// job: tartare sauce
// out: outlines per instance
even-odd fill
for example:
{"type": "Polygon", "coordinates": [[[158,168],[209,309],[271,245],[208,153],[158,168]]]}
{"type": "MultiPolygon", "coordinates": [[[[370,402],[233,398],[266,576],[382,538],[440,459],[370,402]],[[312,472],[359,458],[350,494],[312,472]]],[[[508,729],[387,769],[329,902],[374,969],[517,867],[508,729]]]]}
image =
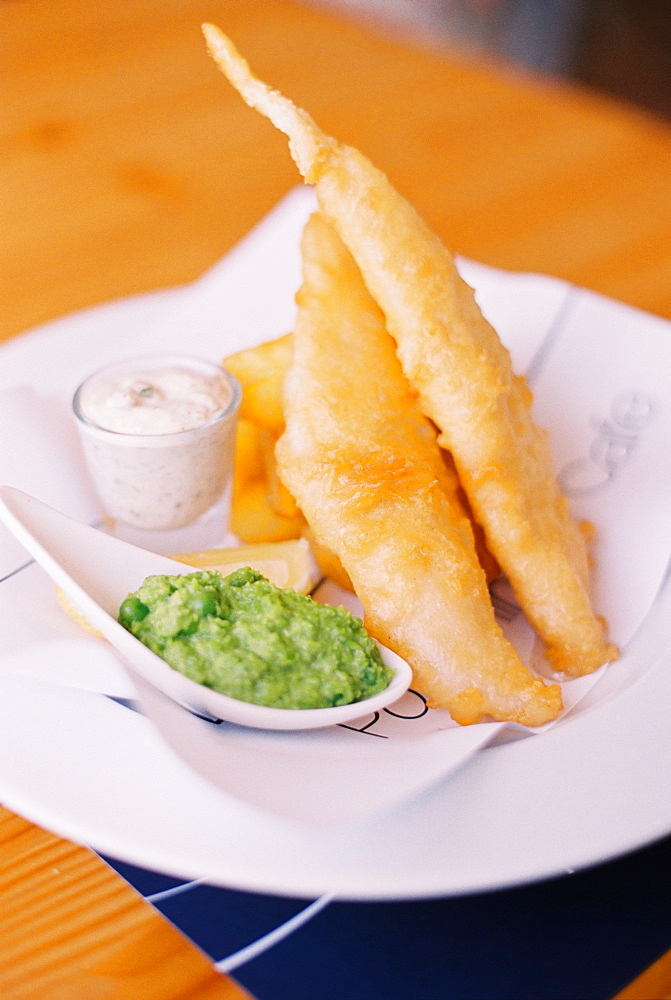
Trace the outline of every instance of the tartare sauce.
{"type": "Polygon", "coordinates": [[[187,358],[168,357],[130,360],[95,373],[79,387],[72,402],[91,476],[106,512],[130,527],[151,530],[171,530],[191,524],[213,507],[230,487],[233,471],[236,421],[241,389],[234,378],[213,363],[187,358]]]}
{"type": "Polygon", "coordinates": [[[79,401],[83,414],[92,422],[105,429],[119,433],[137,435],[153,435],[174,433],[191,429],[207,423],[230,402],[232,393],[228,384],[220,375],[214,376],[182,367],[167,367],[162,369],[110,374],[87,383],[80,394],[79,401]]]}

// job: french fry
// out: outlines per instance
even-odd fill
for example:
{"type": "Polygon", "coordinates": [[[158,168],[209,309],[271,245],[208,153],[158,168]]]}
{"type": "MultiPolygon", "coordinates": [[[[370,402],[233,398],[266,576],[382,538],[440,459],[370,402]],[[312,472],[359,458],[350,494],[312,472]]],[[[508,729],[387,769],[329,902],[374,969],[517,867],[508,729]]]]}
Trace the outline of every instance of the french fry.
{"type": "Polygon", "coordinates": [[[285,518],[295,518],[299,512],[296,502],[279,476],[275,454],[276,437],[261,427],[260,432],[260,441],[263,459],[265,479],[267,484],[267,496],[269,505],[279,515],[285,518]]]}
{"type": "Polygon", "coordinates": [[[281,541],[298,538],[305,522],[293,498],[278,476],[274,453],[275,441],[284,428],[282,405],[282,384],[291,359],[291,334],[224,358],[223,366],[238,378],[243,391],[237,437],[231,528],[245,542],[281,541]]]}
{"type": "Polygon", "coordinates": [[[250,421],[265,429],[277,438],[283,430],[284,422],[282,407],[282,387],[285,375],[291,362],[292,342],[291,333],[277,339],[229,356],[223,360],[223,366],[235,376],[241,384],[243,395],[240,412],[241,417],[250,421]]]}
{"type": "Polygon", "coordinates": [[[282,541],[299,538],[305,525],[305,520],[300,512],[291,518],[282,517],[274,511],[268,500],[268,484],[264,478],[250,481],[234,499],[231,512],[230,525],[232,532],[246,543],[282,541]]]}
{"type": "Polygon", "coordinates": [[[233,494],[234,498],[242,492],[251,481],[263,478],[266,466],[264,456],[264,451],[261,440],[262,431],[257,425],[246,419],[239,417],[236,432],[236,444],[233,486],[233,494]]]}

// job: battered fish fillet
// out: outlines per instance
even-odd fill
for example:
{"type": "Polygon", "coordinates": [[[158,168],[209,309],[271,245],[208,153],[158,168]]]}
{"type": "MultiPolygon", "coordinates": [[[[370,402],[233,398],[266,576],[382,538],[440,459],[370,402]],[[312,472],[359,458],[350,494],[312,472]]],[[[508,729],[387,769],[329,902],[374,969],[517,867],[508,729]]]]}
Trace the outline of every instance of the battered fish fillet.
{"type": "Polygon", "coordinates": [[[216,27],[203,26],[211,55],[243,98],[288,135],[292,156],[306,181],[315,185],[320,207],[357,262],[370,292],[383,311],[405,374],[420,397],[421,410],[440,428],[440,444],[451,452],[475,519],[483,526],[488,547],[511,582],[519,602],[545,644],[547,658],[554,669],[571,677],[587,674],[618,654],[606,640],[604,626],[591,607],[586,543],[555,480],[546,434],[534,426],[531,416],[532,395],[523,378],[513,374],[509,354],[477,306],[472,289],[459,277],[452,255],[390,183],[361,153],[323,134],[307,113],[254,77],[234,46],[216,27]]]}
{"type": "Polygon", "coordinates": [[[368,293],[356,264],[334,231],[319,214],[308,222],[303,239],[303,284],[299,294],[293,361],[285,383],[285,430],[276,447],[279,471],[320,542],[338,555],[364,608],[366,625],[376,637],[410,661],[417,687],[436,705],[444,706],[463,725],[489,717],[537,726],[556,716],[561,707],[560,688],[535,677],[520,661],[495,620],[484,573],[476,555],[470,522],[457,498],[459,483],[444,462],[433,425],[422,415],[415,396],[403,374],[382,313],[368,293]]]}

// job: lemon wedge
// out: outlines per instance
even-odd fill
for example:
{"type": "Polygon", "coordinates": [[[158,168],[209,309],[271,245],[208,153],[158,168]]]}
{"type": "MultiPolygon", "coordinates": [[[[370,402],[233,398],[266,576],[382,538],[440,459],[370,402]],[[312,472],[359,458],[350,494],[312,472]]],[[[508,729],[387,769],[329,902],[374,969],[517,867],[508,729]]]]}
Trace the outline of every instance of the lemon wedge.
{"type": "Polygon", "coordinates": [[[186,553],[172,556],[177,560],[195,568],[213,569],[227,575],[239,568],[248,566],[256,570],[278,587],[285,589],[291,589],[304,594],[312,590],[320,578],[321,574],[313,558],[308,542],[302,538],[276,542],[262,543],[252,543],[233,548],[225,548],[186,553]]]}
{"type": "Polygon", "coordinates": [[[101,635],[79,610],[74,604],[66,593],[57,585],[55,589],[56,598],[61,608],[76,622],[87,631],[96,636],[101,635]]]}

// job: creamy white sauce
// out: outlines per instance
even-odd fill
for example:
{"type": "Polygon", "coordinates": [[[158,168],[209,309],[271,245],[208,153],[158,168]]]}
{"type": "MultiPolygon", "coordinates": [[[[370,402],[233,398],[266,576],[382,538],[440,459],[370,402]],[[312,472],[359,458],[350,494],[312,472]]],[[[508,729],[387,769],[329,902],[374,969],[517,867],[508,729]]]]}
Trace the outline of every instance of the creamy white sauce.
{"type": "Polygon", "coordinates": [[[193,523],[230,490],[234,464],[235,430],[240,387],[228,375],[209,363],[190,362],[141,367],[139,361],[134,369],[131,362],[94,375],[79,388],[74,403],[88,465],[99,496],[108,514],[132,527],[153,530],[173,530],[193,523]]]}
{"type": "Polygon", "coordinates": [[[81,392],[79,402],[85,416],[100,427],[119,433],[139,435],[154,435],[174,433],[198,427],[208,422],[231,401],[231,391],[225,380],[183,368],[174,367],[127,373],[111,374],[88,383],[81,392]]]}

